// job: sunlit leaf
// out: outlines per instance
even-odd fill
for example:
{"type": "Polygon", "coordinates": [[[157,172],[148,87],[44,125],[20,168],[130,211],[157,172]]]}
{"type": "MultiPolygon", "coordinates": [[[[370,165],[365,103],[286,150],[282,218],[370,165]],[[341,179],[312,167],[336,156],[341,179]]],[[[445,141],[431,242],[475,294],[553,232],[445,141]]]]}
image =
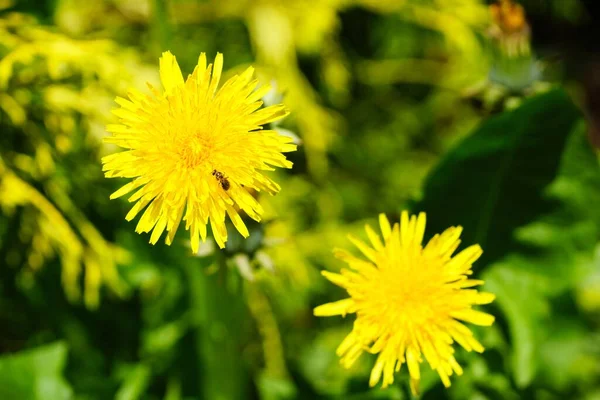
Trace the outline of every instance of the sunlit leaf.
{"type": "Polygon", "coordinates": [[[0,356],[0,399],[36,400],[66,400],[73,398],[73,393],[69,385],[62,375],[67,356],[67,345],[61,342],[48,345],[10,355],[0,356]]]}
{"type": "Polygon", "coordinates": [[[556,177],[561,156],[568,136],[580,119],[580,113],[563,91],[557,90],[531,99],[515,110],[489,119],[444,158],[426,180],[422,199],[413,209],[427,211],[429,232],[440,232],[449,226],[458,225],[464,226],[463,243],[467,245],[478,243],[485,251],[478,264],[479,268],[505,255],[514,245],[513,233],[516,228],[531,222],[551,209],[552,205],[544,196],[544,190],[556,177]]]}

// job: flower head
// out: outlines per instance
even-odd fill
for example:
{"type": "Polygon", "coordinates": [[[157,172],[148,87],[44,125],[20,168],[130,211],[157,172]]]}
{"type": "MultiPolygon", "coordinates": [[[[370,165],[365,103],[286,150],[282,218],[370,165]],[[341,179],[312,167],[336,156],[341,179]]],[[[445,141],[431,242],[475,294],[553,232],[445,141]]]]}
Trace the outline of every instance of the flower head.
{"type": "Polygon", "coordinates": [[[250,67],[241,74],[232,77],[218,90],[223,64],[222,54],[217,54],[214,65],[207,65],[206,55],[202,53],[192,74],[185,81],[175,58],[170,52],[164,52],[160,60],[160,76],[165,92],[161,92],[150,85],[151,95],[132,90],[128,95],[129,99],[117,97],[116,101],[121,107],[113,112],[120,118],[120,124],[109,125],[106,129],[114,135],[104,140],[128,150],[102,158],[106,177],[123,177],[134,179],[111,195],[111,200],[136,190],[128,199],[135,204],[125,218],[131,221],[140,211],[145,210],[136,227],[137,233],[153,231],[149,240],[153,245],[166,230],[166,244],[171,244],[180,222],[184,219],[186,230],[190,230],[192,250],[197,253],[201,237],[205,241],[209,220],[216,243],[222,248],[227,240],[225,218],[227,214],[239,232],[246,238],[249,233],[239,214],[239,209],[258,222],[264,210],[247,189],[263,190],[271,194],[279,192],[279,185],[260,172],[275,167],[290,168],[292,164],[282,153],[296,150],[290,139],[270,130],[261,130],[263,125],[286,116],[288,112],[282,104],[259,109],[262,104],[261,98],[270,90],[268,84],[256,90],[257,81],[252,79],[254,69],[250,67]]]}
{"type": "Polygon", "coordinates": [[[420,378],[420,364],[423,356],[440,377],[446,387],[450,386],[449,376],[454,373],[461,376],[462,370],[454,356],[453,342],[457,342],[468,351],[482,352],[483,348],[470,331],[461,321],[486,326],[493,324],[494,316],[472,309],[473,305],[490,303],[496,298],[493,294],[477,292],[473,287],[484,283],[479,280],[468,279],[472,263],[480,257],[482,250],[478,245],[471,246],[452,257],[460,242],[461,227],[451,227],[440,235],[435,235],[424,248],[422,242],[425,229],[425,213],[409,218],[407,212],[402,212],[400,225],[394,224],[393,229],[383,213],[379,219],[383,240],[367,224],[366,231],[372,246],[350,236],[350,239],[369,261],[360,259],[343,250],[336,250],[336,256],[348,263],[350,269],[342,269],[340,274],[323,271],[323,275],[332,282],[348,291],[350,298],[317,307],[313,312],[318,316],[345,315],[349,313],[357,313],[353,329],[337,349],[342,364],[348,369],[364,351],[379,355],[370,375],[370,386],[375,386],[383,376],[383,388],[394,382],[394,371],[399,371],[403,363],[407,363],[411,380],[411,389],[416,395],[420,378]]]}
{"type": "Polygon", "coordinates": [[[489,33],[505,57],[512,58],[530,55],[531,30],[526,18],[525,11],[523,6],[511,0],[498,0],[498,2],[489,6],[492,22],[489,33]]]}

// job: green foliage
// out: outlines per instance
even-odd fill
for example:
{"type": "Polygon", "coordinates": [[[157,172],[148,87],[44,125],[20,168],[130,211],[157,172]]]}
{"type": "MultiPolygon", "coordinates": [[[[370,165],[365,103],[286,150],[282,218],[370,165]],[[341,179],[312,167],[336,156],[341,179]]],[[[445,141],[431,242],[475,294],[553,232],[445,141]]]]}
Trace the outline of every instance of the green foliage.
{"type": "Polygon", "coordinates": [[[478,243],[484,250],[484,255],[478,263],[485,265],[500,258],[514,248],[512,235],[514,230],[549,211],[551,205],[544,195],[544,189],[556,176],[567,138],[579,121],[580,113],[562,91],[555,91],[529,100],[517,109],[489,119],[444,158],[425,182],[423,199],[414,209],[426,211],[428,216],[428,230],[433,233],[442,231],[445,227],[460,225],[464,227],[463,242],[468,245],[478,243]]]}
{"type": "MultiPolygon", "coordinates": [[[[533,83],[519,89],[490,87],[488,76],[499,53],[488,50],[488,11],[483,1],[362,0],[344,1],[166,1],[102,0],[91,2],[51,0],[0,3],[0,150],[0,399],[182,399],[411,399],[405,365],[397,375],[397,383],[386,390],[367,386],[374,355],[364,355],[351,370],[342,369],[335,349],[352,327],[353,317],[318,319],[311,314],[314,306],[343,298],[343,292],[324,281],[318,271],[342,266],[331,254],[334,247],[350,248],[346,234],[362,235],[362,227],[382,212],[396,220],[402,208],[427,211],[427,237],[454,225],[463,225],[463,246],[479,243],[485,252],[473,269],[497,299],[484,309],[497,317],[493,327],[473,330],[486,349],[482,355],[457,349],[456,358],[465,371],[445,390],[435,372],[422,367],[422,399],[592,399],[600,393],[598,331],[600,324],[600,169],[597,155],[588,143],[583,113],[565,90],[573,82],[533,83]],[[261,82],[273,81],[278,89],[266,101],[281,96],[293,113],[277,129],[295,133],[303,143],[291,157],[295,167],[276,176],[283,189],[276,197],[260,196],[266,219],[260,224],[248,224],[252,236],[245,240],[231,231],[226,251],[216,253],[214,243],[208,242],[193,256],[181,231],[172,246],[147,244],[149,237],[135,233],[135,222],[126,222],[127,201],[109,201],[109,195],[122,184],[103,179],[99,158],[115,150],[101,143],[115,95],[125,96],[129,87],[145,90],[144,81],[158,83],[157,58],[166,46],[176,54],[185,74],[190,73],[200,52],[224,52],[226,75],[254,63],[261,82]]],[[[576,6],[564,18],[573,22],[576,6]]]]}
{"type": "Polygon", "coordinates": [[[73,398],[73,391],[62,374],[67,361],[67,345],[61,342],[42,346],[13,355],[8,354],[0,357],[0,398],[7,399],[38,400],[67,400],[73,398]]]}
{"type": "Polygon", "coordinates": [[[554,210],[516,231],[516,239],[528,247],[530,251],[506,255],[506,259],[492,266],[485,276],[488,287],[498,295],[498,305],[506,314],[515,351],[511,361],[515,382],[520,387],[527,387],[537,375],[549,385],[569,393],[585,392],[582,386],[590,383],[597,372],[594,366],[598,354],[588,353],[593,337],[582,321],[584,315],[576,303],[573,288],[593,272],[595,267],[593,256],[600,238],[600,216],[595,206],[600,199],[600,175],[597,159],[589,147],[583,125],[579,124],[572,132],[565,147],[556,178],[546,192],[548,197],[559,204],[554,210]]]}
{"type": "Polygon", "coordinates": [[[438,232],[446,226],[461,225],[465,228],[464,244],[479,243],[489,255],[478,263],[488,291],[496,294],[502,324],[507,324],[512,351],[504,362],[517,388],[523,389],[538,385],[546,385],[564,393],[586,393],[581,385],[590,384],[598,370],[592,366],[599,354],[585,354],[594,337],[580,320],[583,316],[575,303],[573,288],[594,270],[593,256],[600,239],[600,215],[595,205],[600,201],[600,171],[597,158],[589,145],[580,114],[562,91],[554,91],[529,100],[515,110],[488,120],[447,155],[426,180],[423,198],[414,209],[427,211],[430,232],[438,232]],[[558,351],[563,346],[568,346],[568,351],[558,351]]]}

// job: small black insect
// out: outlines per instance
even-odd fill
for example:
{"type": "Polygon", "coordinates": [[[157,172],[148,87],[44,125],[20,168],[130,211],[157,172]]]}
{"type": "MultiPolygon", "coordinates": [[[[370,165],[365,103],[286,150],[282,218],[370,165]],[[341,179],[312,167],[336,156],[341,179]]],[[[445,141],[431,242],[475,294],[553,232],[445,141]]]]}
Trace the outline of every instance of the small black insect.
{"type": "Polygon", "coordinates": [[[223,173],[215,169],[215,170],[212,171],[212,175],[215,176],[215,177],[220,184],[222,188],[226,191],[230,188],[230,184],[229,180],[225,177],[223,173]]]}

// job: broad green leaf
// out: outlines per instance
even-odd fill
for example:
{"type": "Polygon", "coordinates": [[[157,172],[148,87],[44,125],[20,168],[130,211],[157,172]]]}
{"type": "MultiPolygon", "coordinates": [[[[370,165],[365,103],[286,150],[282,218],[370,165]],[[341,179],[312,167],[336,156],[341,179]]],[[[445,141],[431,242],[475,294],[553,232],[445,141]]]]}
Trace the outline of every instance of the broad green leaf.
{"type": "Polygon", "coordinates": [[[594,154],[587,141],[582,123],[569,137],[560,162],[557,178],[548,186],[547,197],[554,202],[553,210],[535,221],[517,230],[516,241],[527,245],[527,251],[514,252],[489,268],[483,277],[486,282],[486,290],[497,294],[497,303],[508,322],[513,348],[510,360],[515,381],[519,387],[527,387],[540,369],[547,376],[553,374],[562,374],[564,379],[551,378],[546,381],[557,390],[563,389],[580,377],[585,378],[586,373],[574,367],[576,357],[583,357],[582,343],[588,339],[583,331],[570,330],[568,335],[558,324],[560,310],[552,310],[553,299],[573,288],[594,269],[594,252],[600,237],[600,211],[595,205],[600,204],[600,169],[594,154]],[[551,347],[570,347],[574,352],[562,364],[552,355],[551,347]],[[548,367],[549,363],[555,363],[551,372],[548,367]]]}
{"type": "Polygon", "coordinates": [[[600,200],[600,167],[587,138],[585,126],[582,122],[568,139],[561,161],[557,178],[550,184],[546,193],[548,198],[556,203],[554,210],[528,225],[520,228],[516,231],[516,239],[536,252],[530,256],[532,272],[538,274],[541,280],[546,280],[552,293],[557,294],[574,286],[594,269],[593,260],[595,248],[600,240],[600,200]]]}
{"type": "Polygon", "coordinates": [[[581,385],[578,379],[585,381],[592,379],[596,372],[594,355],[585,353],[591,341],[590,333],[576,324],[569,323],[568,319],[577,316],[562,316],[558,310],[552,308],[552,301],[548,293],[552,292],[547,280],[541,279],[539,274],[530,273],[536,262],[521,256],[514,256],[490,267],[483,277],[486,282],[485,286],[487,291],[495,293],[497,297],[496,301],[508,323],[512,346],[512,352],[507,355],[513,380],[519,388],[526,388],[539,378],[548,386],[556,390],[567,390],[581,385]]]}
{"type": "Polygon", "coordinates": [[[484,250],[484,256],[477,264],[482,267],[494,262],[483,276],[486,290],[497,295],[496,304],[507,322],[513,350],[508,355],[508,366],[518,388],[528,387],[542,369],[541,348],[545,342],[556,343],[552,330],[547,330],[558,311],[553,309],[553,298],[574,287],[591,269],[593,251],[600,238],[600,209],[595,205],[600,204],[600,173],[597,160],[587,141],[584,127],[577,109],[562,91],[554,91],[529,100],[516,110],[488,120],[448,155],[431,174],[425,185],[424,196],[414,209],[428,211],[428,230],[433,234],[453,225],[464,226],[463,243],[468,244],[479,243],[484,250]]]}
{"type": "Polygon", "coordinates": [[[56,343],[17,353],[0,357],[0,399],[39,400],[60,400],[73,398],[73,392],[62,374],[66,362],[67,352],[67,345],[61,342],[56,343]]]}
{"type": "Polygon", "coordinates": [[[528,385],[535,375],[537,368],[536,342],[539,338],[538,323],[544,316],[548,315],[549,309],[546,299],[534,275],[522,271],[521,259],[508,259],[506,263],[496,264],[488,270],[484,276],[486,290],[497,295],[496,303],[501,309],[509,324],[509,329],[512,342],[512,352],[510,356],[510,363],[514,379],[518,387],[522,388],[528,385]]]}
{"type": "Polygon", "coordinates": [[[580,119],[580,113],[563,91],[557,90],[536,97],[527,101],[517,109],[489,119],[444,158],[426,180],[422,200],[414,207],[415,211],[426,211],[428,218],[428,232],[433,235],[451,226],[460,225],[464,227],[463,242],[468,245],[477,243],[482,246],[484,253],[478,265],[482,266],[503,257],[514,244],[513,233],[516,228],[529,223],[551,210],[552,205],[544,196],[544,190],[556,177],[562,153],[568,136],[580,119]]]}

